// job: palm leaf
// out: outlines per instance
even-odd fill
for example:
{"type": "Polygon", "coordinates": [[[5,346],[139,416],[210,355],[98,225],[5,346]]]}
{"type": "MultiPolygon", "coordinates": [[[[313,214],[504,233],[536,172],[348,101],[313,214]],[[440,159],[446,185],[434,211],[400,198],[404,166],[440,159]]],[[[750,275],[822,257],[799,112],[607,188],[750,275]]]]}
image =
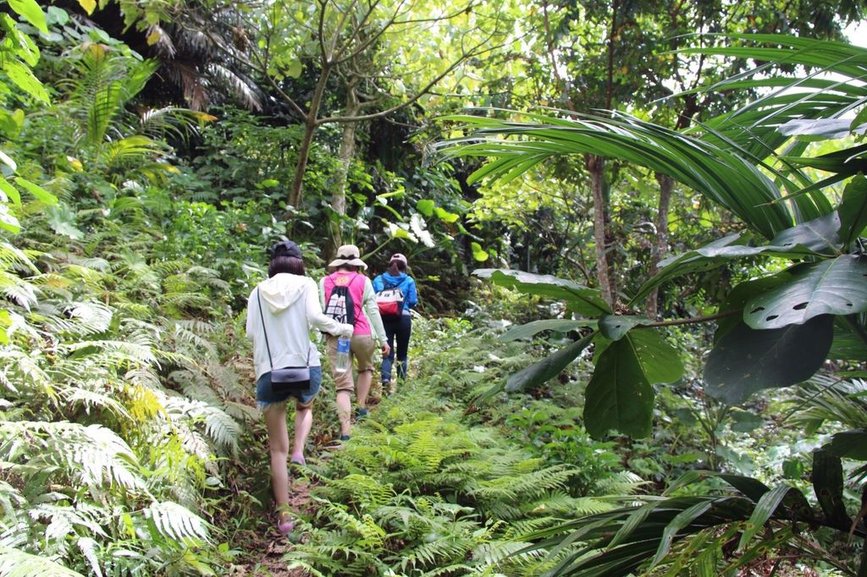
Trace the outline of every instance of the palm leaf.
{"type": "MultiPolygon", "coordinates": [[[[446,156],[480,156],[492,159],[471,177],[475,180],[486,177],[513,178],[552,157],[576,154],[591,154],[622,160],[665,174],[705,195],[742,218],[750,226],[768,238],[796,223],[797,219],[814,218],[822,215],[819,208],[796,215],[781,202],[778,186],[755,167],[753,163],[719,146],[621,114],[605,117],[590,115],[577,115],[571,120],[536,114],[530,114],[531,124],[470,116],[449,117],[475,130],[471,136],[447,143],[444,149],[446,156]]],[[[817,200],[817,206],[823,206],[827,201],[817,200]]]]}

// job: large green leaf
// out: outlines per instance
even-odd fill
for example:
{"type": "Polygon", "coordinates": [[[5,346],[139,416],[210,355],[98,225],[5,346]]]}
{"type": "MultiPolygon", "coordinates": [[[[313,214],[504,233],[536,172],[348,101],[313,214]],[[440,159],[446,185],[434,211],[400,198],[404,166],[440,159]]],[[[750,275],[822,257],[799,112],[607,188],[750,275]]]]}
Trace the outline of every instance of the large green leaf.
{"type": "Polygon", "coordinates": [[[707,393],[730,405],[741,403],[753,393],[764,388],[789,386],[804,381],[814,374],[824,363],[832,342],[834,317],[830,315],[821,315],[813,318],[801,325],[791,325],[780,329],[764,330],[755,330],[741,322],[718,340],[711,352],[704,370],[704,377],[707,393]]]}
{"type": "Polygon", "coordinates": [[[837,210],[840,220],[840,236],[844,247],[849,247],[851,243],[859,237],[867,226],[867,179],[862,175],[858,175],[846,186],[841,203],[837,210]]]}
{"type": "MultiPolygon", "coordinates": [[[[779,127],[779,131],[786,136],[795,136],[812,141],[836,139],[840,139],[851,135],[851,120],[847,119],[829,118],[822,118],[818,119],[797,119],[787,122],[779,127]]],[[[857,132],[863,133],[863,129],[857,132]]]]}
{"type": "Polygon", "coordinates": [[[825,517],[826,522],[844,531],[848,530],[851,521],[846,511],[843,492],[844,482],[842,463],[840,457],[832,453],[823,447],[813,451],[812,470],[811,478],[815,495],[825,517]]]}
{"type": "Polygon", "coordinates": [[[564,333],[583,328],[594,328],[598,322],[591,320],[551,319],[544,319],[535,321],[511,328],[502,335],[501,339],[505,341],[512,341],[531,337],[541,332],[548,331],[553,331],[564,333]]]}
{"type": "Polygon", "coordinates": [[[845,175],[855,175],[859,173],[863,173],[867,168],[867,159],[862,158],[867,150],[867,144],[854,147],[848,148],[823,155],[814,157],[783,157],[786,161],[799,166],[808,167],[829,172],[845,175]]]}
{"type": "Polygon", "coordinates": [[[807,222],[800,224],[781,232],[769,244],[787,249],[793,249],[804,247],[818,254],[826,255],[839,253],[838,249],[840,242],[839,236],[840,224],[840,219],[836,211],[807,222]]]}
{"type": "Polygon", "coordinates": [[[650,323],[651,321],[644,317],[617,315],[605,315],[599,321],[599,328],[601,333],[607,338],[611,340],[619,340],[631,330],[637,326],[650,323]]]}
{"type": "Polygon", "coordinates": [[[784,499],[793,492],[800,494],[800,492],[795,488],[783,485],[765,493],[758,501],[738,544],[737,550],[741,553],[749,542],[759,531],[763,529],[768,520],[776,513],[778,507],[783,503],[784,499]]]}
{"type": "Polygon", "coordinates": [[[34,0],[8,0],[9,7],[11,8],[41,32],[48,34],[48,30],[45,15],[38,3],[34,0]]]}
{"type": "Polygon", "coordinates": [[[867,461],[867,430],[862,429],[841,432],[833,435],[831,441],[823,447],[836,457],[867,461]]]}
{"type": "Polygon", "coordinates": [[[498,285],[516,289],[526,294],[532,294],[565,301],[570,310],[587,317],[596,317],[612,312],[606,302],[602,299],[598,290],[586,287],[572,281],[548,275],[542,275],[509,269],[476,269],[473,274],[482,278],[489,278],[498,285]]]}
{"type": "Polygon", "coordinates": [[[630,302],[634,303],[642,301],[652,289],[672,279],[689,274],[704,272],[723,266],[732,260],[760,255],[781,257],[793,259],[811,256],[821,256],[821,254],[804,245],[796,243],[784,245],[778,242],[760,246],[751,246],[747,244],[753,239],[751,235],[737,233],[716,240],[701,248],[667,258],[660,262],[660,269],[654,277],[645,282],[630,302]]]}
{"type": "Polygon", "coordinates": [[[600,438],[612,429],[636,437],[647,436],[651,430],[654,397],[653,384],[675,382],[683,376],[683,366],[676,351],[669,346],[655,330],[633,330],[619,340],[612,342],[600,355],[585,394],[584,420],[587,430],[594,438],[600,438]]]}
{"type": "Polygon", "coordinates": [[[505,388],[506,392],[515,392],[540,385],[556,376],[588,346],[592,339],[593,332],[572,343],[543,359],[510,376],[506,383],[505,388]]]}
{"type": "Polygon", "coordinates": [[[748,301],[744,309],[744,320],[750,327],[758,329],[774,329],[793,324],[801,324],[819,315],[847,315],[867,311],[867,258],[856,255],[842,255],[836,258],[814,263],[799,264],[788,271],[792,276],[789,282],[748,301]]]}

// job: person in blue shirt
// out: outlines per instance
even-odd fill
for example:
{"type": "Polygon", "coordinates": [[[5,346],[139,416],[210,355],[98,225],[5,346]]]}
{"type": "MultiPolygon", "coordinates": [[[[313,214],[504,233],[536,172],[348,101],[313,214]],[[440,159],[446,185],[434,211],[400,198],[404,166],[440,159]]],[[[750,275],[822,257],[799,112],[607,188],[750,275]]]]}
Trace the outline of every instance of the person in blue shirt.
{"type": "Polygon", "coordinates": [[[397,378],[403,380],[406,376],[408,368],[408,349],[412,328],[412,319],[410,310],[416,307],[418,303],[417,288],[414,279],[407,274],[408,261],[405,255],[396,252],[390,259],[387,271],[377,276],[373,281],[373,288],[378,295],[387,289],[399,289],[403,296],[403,301],[398,308],[399,314],[393,315],[383,315],[381,306],[381,314],[390,350],[390,354],[383,358],[381,369],[381,379],[384,391],[392,395],[395,391],[395,383],[392,379],[392,369],[396,356],[397,360],[397,378]]]}

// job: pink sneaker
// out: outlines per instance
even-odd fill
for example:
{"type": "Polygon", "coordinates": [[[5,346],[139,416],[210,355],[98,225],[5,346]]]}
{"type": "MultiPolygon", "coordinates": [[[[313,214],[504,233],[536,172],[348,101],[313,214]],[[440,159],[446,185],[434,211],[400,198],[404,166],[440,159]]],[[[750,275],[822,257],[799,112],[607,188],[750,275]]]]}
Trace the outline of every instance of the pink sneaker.
{"type": "Polygon", "coordinates": [[[287,535],[291,533],[294,529],[294,522],[289,515],[285,513],[280,513],[282,514],[278,514],[277,527],[278,532],[283,535],[287,535]]]}

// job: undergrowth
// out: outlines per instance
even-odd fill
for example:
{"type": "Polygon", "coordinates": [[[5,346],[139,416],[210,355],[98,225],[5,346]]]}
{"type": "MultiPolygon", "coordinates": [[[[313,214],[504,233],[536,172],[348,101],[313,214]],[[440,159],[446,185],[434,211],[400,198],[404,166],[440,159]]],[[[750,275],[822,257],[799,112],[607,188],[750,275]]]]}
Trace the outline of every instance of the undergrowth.
{"type": "Polygon", "coordinates": [[[447,319],[417,320],[414,327],[411,379],[392,397],[385,398],[366,420],[356,426],[352,438],[338,451],[327,453],[308,467],[306,473],[315,483],[313,512],[304,514],[300,528],[303,538],[285,558],[290,568],[302,568],[314,575],[539,575],[574,550],[567,546],[555,552],[522,552],[532,535],[576,516],[607,510],[614,502],[605,496],[629,494],[641,484],[638,476],[618,470],[616,461],[606,457],[608,445],[592,443],[564,410],[560,424],[574,436],[558,439],[543,420],[520,423],[514,415],[545,413],[557,418],[557,410],[536,399],[522,399],[509,410],[505,406],[483,418],[471,409],[471,399],[529,358],[516,344],[503,349],[489,330],[473,331],[468,323],[447,319]],[[582,454],[578,458],[555,447],[567,444],[582,454]]]}

